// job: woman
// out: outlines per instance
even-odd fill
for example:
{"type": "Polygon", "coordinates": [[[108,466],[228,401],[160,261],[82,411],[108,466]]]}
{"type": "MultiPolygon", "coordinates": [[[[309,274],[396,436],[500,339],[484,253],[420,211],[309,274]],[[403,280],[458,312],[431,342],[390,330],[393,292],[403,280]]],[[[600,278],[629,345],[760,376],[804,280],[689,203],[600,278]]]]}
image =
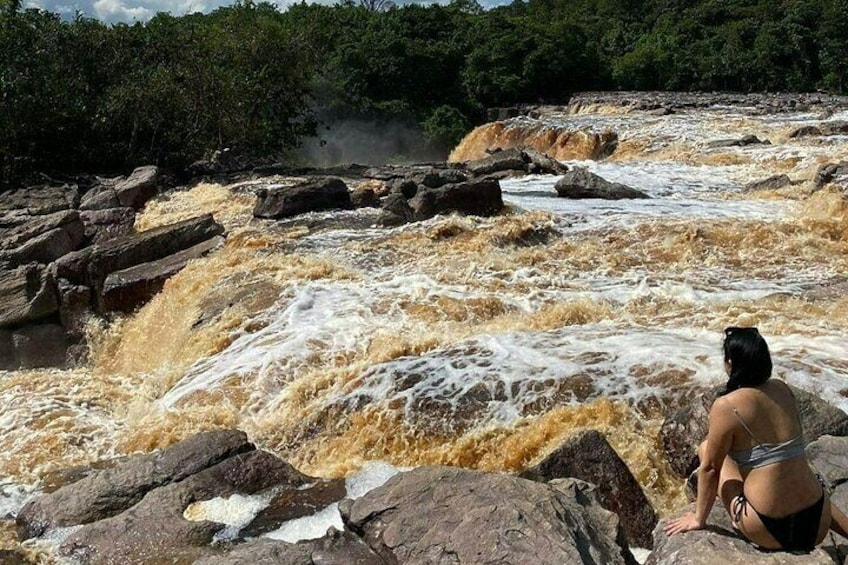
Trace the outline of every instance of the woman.
{"type": "Polygon", "coordinates": [[[829,499],[827,492],[809,466],[805,453],[801,422],[793,393],[783,381],[770,379],[772,364],[767,344],[756,328],[732,328],[725,329],[724,352],[725,369],[729,377],[724,394],[717,399],[711,408],[707,438],[700,446],[696,511],[670,521],[664,529],[667,535],[704,528],[708,516],[718,494],[729,513],[733,524],[746,538],[761,548],[794,551],[809,551],[823,540],[829,529],[847,537],[848,519],[829,499]]]}

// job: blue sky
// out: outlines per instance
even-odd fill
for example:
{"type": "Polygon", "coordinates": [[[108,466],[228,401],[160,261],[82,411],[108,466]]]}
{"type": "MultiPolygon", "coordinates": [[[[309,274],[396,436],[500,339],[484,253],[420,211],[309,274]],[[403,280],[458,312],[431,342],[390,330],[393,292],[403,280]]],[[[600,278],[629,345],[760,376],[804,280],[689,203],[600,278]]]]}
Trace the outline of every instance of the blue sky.
{"type": "MultiPolygon", "coordinates": [[[[169,12],[174,15],[180,15],[190,12],[207,12],[221,6],[231,4],[234,0],[24,0],[23,5],[30,8],[39,8],[58,13],[64,17],[71,18],[79,11],[88,16],[112,23],[121,21],[125,22],[146,21],[158,11],[169,12]]],[[[270,0],[275,4],[283,8],[301,0],[270,0]]],[[[484,0],[479,3],[484,6],[500,4],[504,0],[484,0]]],[[[426,0],[426,3],[447,3],[448,0],[426,0]]],[[[317,0],[321,3],[332,4],[336,0],[317,0]]],[[[406,2],[396,0],[399,5],[406,2]]]]}

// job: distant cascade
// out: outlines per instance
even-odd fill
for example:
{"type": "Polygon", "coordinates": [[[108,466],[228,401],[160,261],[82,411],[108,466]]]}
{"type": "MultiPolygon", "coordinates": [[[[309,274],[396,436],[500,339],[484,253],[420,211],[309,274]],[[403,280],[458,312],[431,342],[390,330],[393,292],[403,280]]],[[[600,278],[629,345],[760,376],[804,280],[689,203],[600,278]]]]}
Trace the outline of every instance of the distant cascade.
{"type": "Polygon", "coordinates": [[[535,121],[523,121],[501,121],[485,124],[476,128],[466,136],[450,154],[449,161],[456,162],[483,159],[494,149],[506,149],[516,147],[525,147],[539,151],[559,160],[586,159],[601,159],[609,156],[615,151],[618,141],[618,135],[612,131],[595,132],[588,129],[577,129],[535,121]]]}

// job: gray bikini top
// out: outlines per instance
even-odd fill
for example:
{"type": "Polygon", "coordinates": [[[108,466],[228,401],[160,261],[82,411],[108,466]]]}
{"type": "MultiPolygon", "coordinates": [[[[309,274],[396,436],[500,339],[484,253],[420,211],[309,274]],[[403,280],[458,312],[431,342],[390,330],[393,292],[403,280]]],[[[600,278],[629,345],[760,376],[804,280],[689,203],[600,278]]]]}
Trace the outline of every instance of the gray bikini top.
{"type": "MultiPolygon", "coordinates": [[[[779,443],[768,443],[760,442],[735,408],[728,401],[728,404],[742,426],[757,444],[750,449],[730,451],[729,456],[743,469],[753,469],[804,456],[805,452],[805,444],[802,431],[795,437],[785,442],[779,443]]],[[[801,425],[799,416],[799,426],[801,425]]]]}

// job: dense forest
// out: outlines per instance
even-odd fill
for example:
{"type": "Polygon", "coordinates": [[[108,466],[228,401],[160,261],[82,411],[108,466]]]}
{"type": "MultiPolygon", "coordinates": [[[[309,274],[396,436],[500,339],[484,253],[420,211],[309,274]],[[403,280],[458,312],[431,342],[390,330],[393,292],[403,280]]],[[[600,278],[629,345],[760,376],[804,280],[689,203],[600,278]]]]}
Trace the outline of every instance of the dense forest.
{"type": "Polygon", "coordinates": [[[80,16],[68,22],[42,10],[22,9],[18,0],[0,0],[0,187],[30,171],[124,171],[137,164],[156,163],[177,170],[217,148],[228,147],[248,156],[283,155],[315,132],[331,135],[324,126],[351,118],[409,124],[433,148],[447,149],[484,116],[486,108],[525,102],[564,103],[574,91],[616,89],[768,91],[848,91],[848,0],[526,0],[484,11],[474,0],[452,0],[448,5],[393,5],[386,0],[349,1],[332,6],[302,3],[282,11],[271,5],[243,1],[208,14],[158,15],[145,23],[109,25],[80,16]]]}

